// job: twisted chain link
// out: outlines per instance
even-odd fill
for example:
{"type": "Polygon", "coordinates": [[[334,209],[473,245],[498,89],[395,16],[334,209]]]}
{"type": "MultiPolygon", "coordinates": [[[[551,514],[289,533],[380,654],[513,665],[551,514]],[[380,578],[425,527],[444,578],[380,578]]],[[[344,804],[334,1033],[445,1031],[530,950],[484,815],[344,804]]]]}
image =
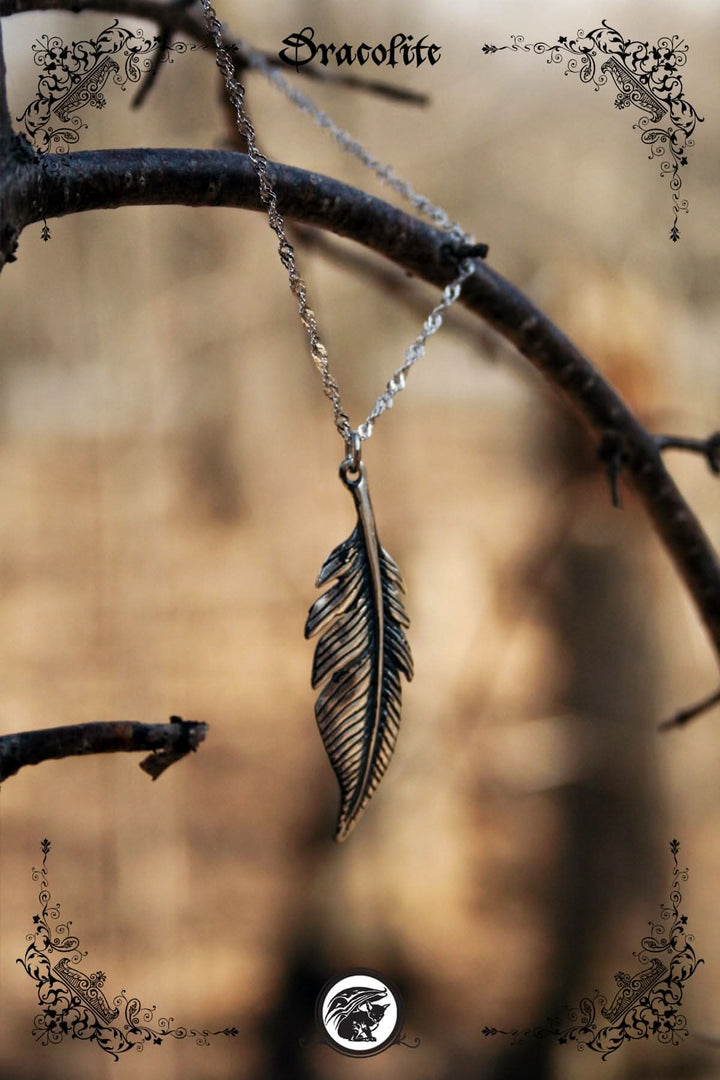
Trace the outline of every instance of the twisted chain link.
{"type": "Polygon", "coordinates": [[[472,260],[465,260],[462,264],[461,274],[443,290],[443,299],[430,313],[424,323],[422,331],[406,351],[404,363],[396,370],[388,382],[385,391],[378,397],[369,417],[356,429],[362,441],[368,439],[372,433],[375,421],[383,413],[392,406],[395,395],[405,388],[406,372],[424,355],[426,339],[439,330],[442,324],[442,314],[459,298],[463,282],[475,272],[472,260]]]}
{"type": "Polygon", "coordinates": [[[270,64],[262,54],[243,41],[237,41],[236,46],[244,61],[259,71],[304,113],[310,116],[317,125],[329,131],[341,148],[359,160],[414,207],[419,212],[425,215],[437,226],[449,232],[455,240],[474,245],[474,239],[466,234],[460,225],[452,221],[444,209],[435,205],[426,197],[415,192],[409,183],[396,175],[391,167],[381,162],[322,110],[306,95],[291,85],[276,67],[270,64]]]}
{"type": "MultiPolygon", "coordinates": [[[[426,342],[442,326],[442,315],[459,297],[463,283],[475,270],[471,259],[462,260],[460,273],[443,291],[443,298],[428,315],[421,332],[405,352],[405,361],[393,374],[365,421],[354,431],[342,405],[339,387],[330,369],[327,350],[320,338],[315,313],[308,304],[306,284],[297,269],[294,249],[285,232],[284,219],[278,207],[277,197],[268,174],[268,161],[258,148],[254,128],[245,108],[244,86],[235,78],[235,63],[223,41],[222,28],[211,0],[200,0],[211,37],[215,45],[217,65],[221,72],[236,115],[238,129],[247,144],[250,161],[258,179],[260,199],[267,208],[269,225],[277,236],[280,259],[287,272],[291,290],[297,299],[300,317],[308,336],[312,359],[320,375],[324,393],[331,402],[335,425],[347,447],[352,447],[355,433],[362,442],[369,438],[378,417],[392,406],[394,397],[405,387],[407,371],[424,355],[426,342]]],[[[268,63],[264,56],[243,42],[237,42],[238,51],[246,62],[259,70],[302,111],[311,116],[318,125],[328,130],[343,149],[354,156],[411,204],[459,243],[474,245],[474,239],[451,220],[444,210],[417,193],[388,166],[383,165],[307,97],[290,85],[284,77],[268,63]]]]}

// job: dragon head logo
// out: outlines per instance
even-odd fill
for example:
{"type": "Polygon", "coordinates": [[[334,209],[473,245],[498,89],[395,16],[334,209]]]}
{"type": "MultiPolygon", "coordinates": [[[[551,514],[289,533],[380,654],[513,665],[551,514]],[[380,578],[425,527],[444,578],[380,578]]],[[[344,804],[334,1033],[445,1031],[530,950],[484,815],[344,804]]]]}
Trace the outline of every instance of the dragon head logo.
{"type": "Polygon", "coordinates": [[[323,1039],[335,1049],[350,1056],[368,1056],[379,1053],[400,1040],[403,1021],[403,1007],[399,992],[387,979],[368,969],[354,969],[332,979],[323,988],[316,1002],[316,1018],[323,1035],[323,1039]]]}
{"type": "Polygon", "coordinates": [[[345,989],[332,998],[325,1011],[324,1020],[326,1026],[332,1023],[338,1035],[350,1042],[376,1042],[375,1032],[391,1002],[379,1003],[386,996],[386,992],[363,986],[352,986],[345,989]]]}

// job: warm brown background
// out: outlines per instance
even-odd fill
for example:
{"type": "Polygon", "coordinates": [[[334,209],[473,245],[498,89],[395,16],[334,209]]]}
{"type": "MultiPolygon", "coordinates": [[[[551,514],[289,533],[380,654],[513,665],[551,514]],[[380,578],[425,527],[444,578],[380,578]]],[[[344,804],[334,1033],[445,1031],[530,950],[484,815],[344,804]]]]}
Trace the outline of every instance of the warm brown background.
{"type": "MultiPolygon", "coordinates": [[[[35,226],[22,237],[18,262],[4,271],[0,408],[0,642],[2,731],[95,720],[162,721],[174,712],[212,725],[203,749],[152,784],[130,755],[42,764],[3,785],[0,824],[0,1071],[4,1077],[256,1080],[506,1077],[623,1080],[716,1077],[720,1054],[692,1037],[680,1049],[641,1041],[610,1057],[530,1041],[521,1051],[481,1036],[482,1026],[527,1027],[597,988],[609,994],[667,893],[673,864],[666,843],[676,835],[691,876],[683,898],[703,964],[688,985],[684,1004],[692,1033],[720,1033],[720,712],[664,738],[654,728],[665,715],[714,688],[717,670],[696,616],[638,506],[626,491],[624,513],[612,511],[590,441],[525,364],[465,312],[455,312],[365,451],[382,538],[405,573],[417,675],[405,697],[402,737],[388,777],[350,843],[332,844],[336,786],[315,728],[303,623],[321,560],[352,529],[352,504],[335,476],[341,450],[263,217],[224,209],[143,208],[54,221],[48,245],[35,226]],[[46,1049],[32,1043],[35,989],[18,964],[38,901],[31,873],[43,835],[51,837],[50,884],[111,995],[124,988],[182,1024],[241,1028],[237,1040],[152,1046],[115,1064],[95,1047],[69,1041],[46,1049]],[[319,984],[337,969],[374,966],[401,982],[418,1051],[399,1048],[363,1063],[297,1045],[319,984]]],[[[312,94],[369,147],[491,245],[490,263],[527,291],[597,361],[654,430],[706,435],[718,425],[718,63],[720,12],[710,4],[555,3],[531,10],[521,3],[289,3],[221,5],[221,16],[253,44],[277,51],[285,34],[311,23],[322,40],[384,40],[400,29],[441,43],[444,57],[434,69],[378,74],[433,95],[424,111],[313,83],[312,94]],[[557,39],[605,19],[631,37],[684,36],[691,46],[684,87],[702,116],[682,190],[692,203],[678,245],[670,244],[671,194],[607,86],[599,94],[535,56],[480,54],[484,41],[557,39]]],[[[361,421],[436,298],[432,290],[347,244],[300,245],[299,258],[353,421],[361,421]]],[[[103,114],[88,110],[81,146],[220,146],[224,131],[212,58],[195,52],[168,65],[140,113],[116,87],[103,114]]],[[[383,193],[371,178],[255,76],[248,95],[265,152],[383,193]]],[[[111,18],[43,15],[4,20],[16,116],[36,92],[30,44],[43,31],[77,39],[100,31],[111,18]]],[[[675,456],[672,469],[717,541],[719,488],[701,461],[675,456]]]]}

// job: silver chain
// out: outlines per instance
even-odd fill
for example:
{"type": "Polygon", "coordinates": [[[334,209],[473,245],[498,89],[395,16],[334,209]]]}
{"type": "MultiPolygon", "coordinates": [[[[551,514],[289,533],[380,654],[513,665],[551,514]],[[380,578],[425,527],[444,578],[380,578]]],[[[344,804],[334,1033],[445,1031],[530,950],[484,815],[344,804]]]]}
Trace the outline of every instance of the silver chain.
{"type": "Polygon", "coordinates": [[[244,61],[258,70],[294,104],[303,112],[311,117],[317,125],[329,131],[341,148],[352,155],[411,204],[419,212],[427,216],[437,226],[449,232],[454,239],[471,245],[475,243],[474,238],[465,233],[461,226],[451,220],[445,210],[435,205],[426,197],[415,192],[409,183],[396,175],[392,168],[380,162],[324,112],[306,95],[292,86],[276,67],[270,64],[263,55],[243,41],[237,41],[236,46],[244,61]]]}
{"type": "MultiPolygon", "coordinates": [[[[392,406],[394,397],[405,387],[407,371],[424,355],[427,339],[441,327],[443,314],[459,297],[463,283],[474,273],[473,260],[463,259],[459,275],[443,289],[442,299],[427,316],[421,332],[405,352],[405,361],[393,374],[365,421],[354,431],[342,405],[338,384],[330,371],[327,350],[320,338],[315,314],[307,301],[306,284],[297,269],[294,249],[286,234],[283,217],[278,207],[276,195],[268,174],[268,161],[258,148],[255,131],[244,105],[244,87],[235,77],[235,64],[223,41],[222,28],[211,0],[200,0],[216,52],[216,59],[237,117],[237,126],[247,145],[249,159],[258,178],[260,198],[267,209],[269,225],[277,236],[279,257],[288,274],[290,287],[297,300],[301,320],[307,332],[313,361],[320,375],[324,392],[331,402],[336,428],[348,447],[354,444],[354,436],[363,441],[369,438],[378,417],[392,406]]],[[[344,150],[353,155],[435,224],[449,233],[455,241],[472,246],[476,242],[439,207],[423,196],[416,193],[408,183],[395,175],[391,168],[382,164],[302,93],[298,91],[256,51],[242,41],[237,47],[246,61],[262,72],[296,105],[330,133],[344,150]]]]}

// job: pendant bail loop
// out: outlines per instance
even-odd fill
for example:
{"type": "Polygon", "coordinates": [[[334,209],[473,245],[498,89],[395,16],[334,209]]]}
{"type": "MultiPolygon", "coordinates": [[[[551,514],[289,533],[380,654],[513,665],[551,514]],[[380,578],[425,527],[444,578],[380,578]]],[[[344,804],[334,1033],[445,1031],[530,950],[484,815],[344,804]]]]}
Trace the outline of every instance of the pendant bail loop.
{"type": "Polygon", "coordinates": [[[354,473],[359,471],[361,460],[362,443],[360,435],[358,431],[352,430],[346,444],[347,455],[346,459],[348,470],[354,473]]]}

